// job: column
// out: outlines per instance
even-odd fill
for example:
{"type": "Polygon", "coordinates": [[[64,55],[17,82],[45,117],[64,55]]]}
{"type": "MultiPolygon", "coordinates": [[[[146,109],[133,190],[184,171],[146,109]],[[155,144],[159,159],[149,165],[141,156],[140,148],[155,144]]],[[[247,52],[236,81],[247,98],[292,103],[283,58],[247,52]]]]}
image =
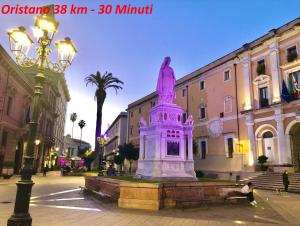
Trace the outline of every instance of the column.
{"type": "Polygon", "coordinates": [[[243,78],[244,88],[243,86],[244,92],[244,110],[247,110],[252,109],[251,98],[251,86],[252,86],[250,82],[251,74],[251,62],[249,52],[242,57],[243,71],[243,78]]]}
{"type": "Polygon", "coordinates": [[[143,133],[140,131],[141,135],[140,133],[140,145],[139,143],[140,149],[139,156],[139,160],[144,160],[145,156],[145,150],[144,152],[145,147],[144,142],[145,144],[144,139],[145,141],[144,137],[145,137],[143,133]]]}
{"type": "Polygon", "coordinates": [[[273,89],[272,101],[273,103],[277,103],[281,101],[280,92],[280,80],[281,82],[280,76],[279,63],[279,59],[278,52],[279,54],[278,46],[278,42],[276,41],[269,45],[270,55],[271,70],[272,82],[272,91],[273,89]]]}
{"type": "Polygon", "coordinates": [[[249,158],[249,164],[250,166],[253,165],[257,162],[257,154],[256,141],[254,131],[254,123],[253,116],[252,114],[248,114],[246,117],[246,123],[247,127],[248,137],[250,141],[249,158]]]}
{"type": "Polygon", "coordinates": [[[193,140],[192,131],[192,127],[188,129],[188,160],[193,160],[193,140]]]}
{"type": "Polygon", "coordinates": [[[286,148],[286,143],[284,129],[284,125],[283,123],[284,117],[283,117],[281,108],[276,108],[275,111],[275,118],[277,125],[277,132],[278,150],[278,162],[279,164],[283,164],[288,163],[287,156],[285,152],[287,151],[286,148]]]}

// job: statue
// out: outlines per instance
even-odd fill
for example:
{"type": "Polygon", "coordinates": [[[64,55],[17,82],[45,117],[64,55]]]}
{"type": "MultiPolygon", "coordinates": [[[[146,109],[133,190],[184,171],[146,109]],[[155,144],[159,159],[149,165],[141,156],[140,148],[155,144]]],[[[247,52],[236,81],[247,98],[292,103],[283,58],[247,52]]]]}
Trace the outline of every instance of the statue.
{"type": "Polygon", "coordinates": [[[147,126],[146,119],[145,121],[144,117],[141,117],[139,122],[139,126],[142,127],[146,127],[147,126]]]}
{"type": "Polygon", "coordinates": [[[175,78],[173,69],[169,66],[171,59],[170,57],[165,57],[165,58],[161,66],[159,74],[157,83],[156,92],[158,95],[158,103],[160,104],[169,103],[173,103],[173,100],[176,98],[175,93],[175,88],[176,78],[175,78]]]}
{"type": "Polygon", "coordinates": [[[187,124],[189,125],[193,125],[194,123],[193,116],[191,115],[190,114],[187,120],[187,124]]]}

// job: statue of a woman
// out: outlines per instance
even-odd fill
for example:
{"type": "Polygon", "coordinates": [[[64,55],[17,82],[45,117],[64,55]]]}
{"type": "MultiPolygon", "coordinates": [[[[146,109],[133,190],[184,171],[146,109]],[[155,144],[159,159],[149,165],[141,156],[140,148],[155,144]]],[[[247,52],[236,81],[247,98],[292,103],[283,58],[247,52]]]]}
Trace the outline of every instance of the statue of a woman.
{"type": "Polygon", "coordinates": [[[175,88],[176,78],[175,78],[173,69],[169,66],[171,61],[171,57],[165,57],[165,58],[161,66],[157,83],[156,91],[158,95],[158,103],[160,104],[169,103],[173,103],[173,100],[176,98],[175,93],[175,88]]]}

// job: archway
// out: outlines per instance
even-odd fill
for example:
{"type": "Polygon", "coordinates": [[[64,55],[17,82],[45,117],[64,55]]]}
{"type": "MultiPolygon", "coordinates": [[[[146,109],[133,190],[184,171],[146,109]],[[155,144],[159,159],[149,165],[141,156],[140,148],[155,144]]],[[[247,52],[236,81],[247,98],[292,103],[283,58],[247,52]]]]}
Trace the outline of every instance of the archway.
{"type": "Polygon", "coordinates": [[[273,125],[269,124],[264,124],[259,126],[256,130],[255,134],[256,140],[257,156],[264,155],[268,157],[268,163],[273,164],[278,164],[279,158],[278,152],[277,137],[277,131],[275,127],[273,125]]]}
{"type": "Polygon", "coordinates": [[[296,122],[291,128],[289,132],[290,141],[291,155],[292,159],[292,163],[294,166],[296,172],[300,172],[300,122],[296,122]]]}

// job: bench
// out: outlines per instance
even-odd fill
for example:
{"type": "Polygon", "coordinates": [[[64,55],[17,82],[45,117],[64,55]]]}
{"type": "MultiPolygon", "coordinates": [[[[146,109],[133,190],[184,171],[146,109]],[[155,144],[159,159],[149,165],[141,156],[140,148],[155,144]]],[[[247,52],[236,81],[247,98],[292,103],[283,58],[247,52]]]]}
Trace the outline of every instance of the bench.
{"type": "Polygon", "coordinates": [[[192,203],[201,204],[199,205],[207,208],[208,207],[208,203],[213,200],[207,198],[187,197],[183,197],[181,198],[177,198],[173,199],[176,201],[176,207],[179,208],[184,209],[185,207],[184,203],[185,204],[194,204],[192,203]]]}
{"type": "Polygon", "coordinates": [[[242,195],[240,191],[232,191],[228,192],[224,199],[224,201],[230,203],[231,205],[233,200],[236,201],[242,201],[247,200],[247,197],[242,195]]]}

